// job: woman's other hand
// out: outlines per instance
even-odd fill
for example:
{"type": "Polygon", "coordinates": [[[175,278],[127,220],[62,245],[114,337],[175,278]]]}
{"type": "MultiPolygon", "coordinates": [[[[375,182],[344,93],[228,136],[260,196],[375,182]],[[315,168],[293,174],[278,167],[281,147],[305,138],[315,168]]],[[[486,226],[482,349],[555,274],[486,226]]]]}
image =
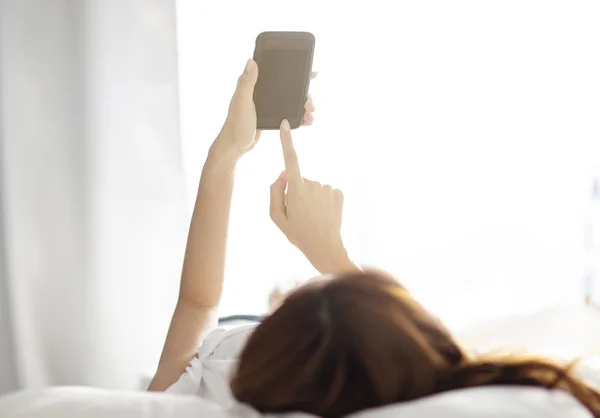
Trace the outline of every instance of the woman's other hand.
{"type": "Polygon", "coordinates": [[[329,186],[305,179],[301,175],[297,155],[292,142],[289,121],[283,120],[280,131],[286,170],[271,187],[271,218],[292,244],[301,250],[314,267],[322,274],[335,274],[358,269],[350,260],[342,241],[341,232],[343,205],[344,198],[342,192],[329,186]]]}

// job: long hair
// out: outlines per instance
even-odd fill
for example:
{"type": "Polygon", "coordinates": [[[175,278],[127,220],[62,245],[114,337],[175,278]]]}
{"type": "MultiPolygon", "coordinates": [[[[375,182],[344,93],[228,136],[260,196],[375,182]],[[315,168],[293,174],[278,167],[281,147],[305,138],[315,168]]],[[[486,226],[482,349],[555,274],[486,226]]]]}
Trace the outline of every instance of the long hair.
{"type": "Polygon", "coordinates": [[[368,271],[311,282],[289,295],[275,312],[264,320],[250,337],[240,357],[239,365],[230,385],[237,400],[250,405],[264,413],[299,411],[327,418],[338,418],[364,409],[411,400],[455,389],[481,386],[502,385],[536,386],[567,391],[582,403],[596,418],[600,418],[600,394],[574,376],[568,367],[543,358],[500,357],[470,358],[444,326],[411,297],[407,290],[391,277],[382,272],[368,271]]]}

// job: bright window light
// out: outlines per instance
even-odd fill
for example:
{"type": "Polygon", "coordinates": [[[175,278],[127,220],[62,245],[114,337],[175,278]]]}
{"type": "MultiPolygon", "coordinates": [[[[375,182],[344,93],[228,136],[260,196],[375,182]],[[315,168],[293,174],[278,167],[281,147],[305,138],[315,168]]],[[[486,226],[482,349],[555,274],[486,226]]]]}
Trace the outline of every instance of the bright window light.
{"type": "MultiPolygon", "coordinates": [[[[596,2],[505,1],[501,2],[461,1],[392,2],[388,0],[354,1],[216,1],[178,0],[178,10],[182,131],[184,158],[191,208],[206,151],[222,124],[237,77],[253,52],[255,36],[264,30],[307,30],[316,36],[314,67],[320,74],[310,87],[317,107],[315,126],[294,133],[305,177],[339,186],[347,196],[344,232],[350,251],[357,262],[377,266],[394,273],[428,306],[456,327],[485,317],[524,311],[558,303],[582,303],[586,265],[585,230],[589,222],[593,179],[600,174],[600,5],[596,2]]],[[[269,291],[277,284],[285,285],[316,273],[270,222],[268,214],[268,188],[283,166],[277,133],[266,132],[257,148],[244,158],[238,171],[233,207],[223,314],[264,312],[269,291]]]]}

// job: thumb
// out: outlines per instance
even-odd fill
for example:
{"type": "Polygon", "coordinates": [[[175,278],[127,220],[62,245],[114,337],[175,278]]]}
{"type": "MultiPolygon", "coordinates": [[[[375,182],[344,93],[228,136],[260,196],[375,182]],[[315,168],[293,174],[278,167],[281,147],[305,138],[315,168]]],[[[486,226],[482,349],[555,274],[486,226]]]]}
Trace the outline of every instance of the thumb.
{"type": "Polygon", "coordinates": [[[256,63],[253,59],[249,59],[244,70],[244,71],[238,80],[238,85],[236,90],[236,94],[253,95],[254,87],[257,81],[258,75],[258,67],[256,63]]]}
{"type": "Polygon", "coordinates": [[[272,185],[270,193],[270,216],[274,223],[281,229],[287,220],[285,198],[285,192],[287,184],[287,178],[285,170],[272,185]]]}

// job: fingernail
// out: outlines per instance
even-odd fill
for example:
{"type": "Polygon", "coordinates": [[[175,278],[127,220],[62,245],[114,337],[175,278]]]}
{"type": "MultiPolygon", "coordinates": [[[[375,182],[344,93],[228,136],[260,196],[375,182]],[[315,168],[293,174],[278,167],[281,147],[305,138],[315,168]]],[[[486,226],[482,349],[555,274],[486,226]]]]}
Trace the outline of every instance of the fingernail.
{"type": "Polygon", "coordinates": [[[290,130],[290,125],[287,119],[283,119],[281,123],[281,129],[286,132],[290,130]]]}
{"type": "Polygon", "coordinates": [[[251,59],[249,59],[245,67],[245,71],[246,73],[250,73],[252,71],[253,65],[253,60],[251,59]]]}

